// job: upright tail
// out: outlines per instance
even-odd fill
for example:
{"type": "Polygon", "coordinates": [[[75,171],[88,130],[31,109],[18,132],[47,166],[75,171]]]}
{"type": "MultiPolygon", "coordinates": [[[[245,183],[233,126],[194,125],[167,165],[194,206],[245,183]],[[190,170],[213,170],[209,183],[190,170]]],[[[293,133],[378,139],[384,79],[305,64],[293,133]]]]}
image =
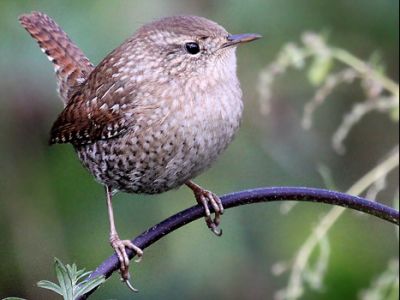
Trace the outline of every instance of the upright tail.
{"type": "Polygon", "coordinates": [[[50,17],[43,13],[39,12],[31,12],[33,13],[21,15],[19,18],[21,24],[38,43],[42,51],[46,54],[48,58],[54,65],[58,83],[58,91],[65,105],[74,91],[74,88],[84,81],[94,68],[90,61],[85,56],[81,50],[74,44],[63,30],[50,17]]]}

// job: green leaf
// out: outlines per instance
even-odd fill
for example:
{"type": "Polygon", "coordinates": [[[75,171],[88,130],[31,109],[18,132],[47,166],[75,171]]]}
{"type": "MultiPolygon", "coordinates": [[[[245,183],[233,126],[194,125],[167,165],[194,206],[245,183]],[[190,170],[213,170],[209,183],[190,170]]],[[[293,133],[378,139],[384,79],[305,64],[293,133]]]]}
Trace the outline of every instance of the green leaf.
{"type": "Polygon", "coordinates": [[[94,278],[86,282],[81,283],[81,285],[76,289],[76,293],[75,297],[78,297],[92,290],[97,287],[101,284],[106,280],[104,276],[101,276],[94,278]]]}
{"type": "Polygon", "coordinates": [[[296,45],[292,43],[290,43],[286,45],[281,53],[279,59],[277,60],[284,64],[288,63],[296,69],[301,69],[304,67],[305,63],[305,57],[304,50],[296,45]]]}
{"type": "Polygon", "coordinates": [[[391,120],[395,122],[399,122],[399,106],[396,107],[390,110],[390,116],[391,120]]]}
{"type": "Polygon", "coordinates": [[[77,272],[77,280],[79,280],[83,278],[88,276],[91,272],[92,271],[85,272],[84,273],[85,269],[83,269],[79,271],[78,270],[79,274],[77,272]]]}
{"type": "MultiPolygon", "coordinates": [[[[55,270],[59,284],[59,286],[55,283],[45,280],[40,281],[37,283],[38,287],[44,288],[52,291],[62,296],[66,300],[73,300],[97,287],[101,284],[106,280],[104,276],[98,277],[85,281],[78,282],[82,279],[88,276],[91,272],[85,272],[85,269],[78,270],[76,264],[68,265],[64,265],[59,259],[55,258],[55,270]]],[[[8,299],[12,300],[13,298],[8,299]]]]}
{"type": "Polygon", "coordinates": [[[315,86],[319,86],[320,85],[324,82],[330,71],[333,65],[333,61],[331,56],[329,55],[320,55],[315,57],[308,71],[308,78],[311,84],[315,86]]]}
{"type": "Polygon", "coordinates": [[[63,296],[63,294],[60,287],[56,284],[52,282],[46,280],[42,280],[37,283],[37,285],[38,287],[50,290],[54,292],[63,296]]]}
{"type": "Polygon", "coordinates": [[[60,285],[61,290],[65,300],[73,300],[73,294],[72,281],[71,279],[68,271],[61,261],[56,258],[55,259],[55,265],[56,275],[60,285]]]}
{"type": "Polygon", "coordinates": [[[378,51],[375,50],[371,55],[368,61],[369,66],[377,72],[381,74],[384,74],[386,68],[383,62],[382,55],[382,53],[378,51]]]}

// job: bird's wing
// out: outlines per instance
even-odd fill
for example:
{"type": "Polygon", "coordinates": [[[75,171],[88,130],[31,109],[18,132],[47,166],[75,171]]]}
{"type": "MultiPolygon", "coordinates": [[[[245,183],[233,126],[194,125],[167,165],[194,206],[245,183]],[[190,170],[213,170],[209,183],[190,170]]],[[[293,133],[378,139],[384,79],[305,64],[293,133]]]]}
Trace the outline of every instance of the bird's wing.
{"type": "Polygon", "coordinates": [[[89,77],[89,81],[81,90],[74,94],[53,125],[51,131],[50,144],[59,143],[71,143],[75,145],[80,145],[92,143],[98,140],[113,138],[125,132],[135,119],[133,115],[135,110],[132,104],[128,103],[128,98],[135,95],[126,95],[123,84],[117,81],[96,85],[91,85],[91,82],[96,82],[89,77]]]}

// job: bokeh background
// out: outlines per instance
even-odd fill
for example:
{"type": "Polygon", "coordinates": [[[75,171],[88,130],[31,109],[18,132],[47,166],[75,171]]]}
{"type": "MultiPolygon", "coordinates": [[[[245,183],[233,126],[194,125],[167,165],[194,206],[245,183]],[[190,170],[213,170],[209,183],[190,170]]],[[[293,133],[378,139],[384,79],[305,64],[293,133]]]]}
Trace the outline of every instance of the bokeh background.
{"type": "MultiPolygon", "coordinates": [[[[302,32],[309,30],[329,32],[330,42],[366,59],[377,50],[386,64],[387,75],[398,82],[399,68],[399,2],[395,0],[369,1],[270,0],[170,1],[24,1],[2,0],[0,4],[0,291],[0,297],[17,296],[29,299],[55,299],[55,295],[36,287],[36,282],[42,279],[54,280],[53,256],[67,263],[77,262],[78,266],[93,269],[113,252],[108,243],[108,224],[103,190],[81,166],[70,145],[47,147],[49,128],[63,106],[57,96],[53,68],[34,42],[18,23],[17,15],[34,10],[42,11],[53,17],[95,64],[144,23],[166,15],[187,14],[201,15],[216,21],[233,33],[258,32],[265,37],[261,40],[238,49],[238,72],[244,93],[245,111],[243,126],[235,141],[212,168],[197,179],[198,183],[219,194],[255,187],[284,185],[325,187],[316,167],[322,163],[329,168],[338,190],[345,191],[356,180],[369,170],[398,142],[398,125],[379,113],[371,113],[357,125],[346,142],[348,152],[340,157],[330,147],[330,138],[346,112],[355,102],[363,100],[361,90],[356,86],[339,90],[317,113],[315,128],[305,132],[300,125],[303,106],[314,94],[303,72],[291,72],[275,84],[271,115],[261,115],[256,85],[260,71],[274,58],[281,47],[289,41],[298,41],[302,32]]],[[[216,238],[205,227],[202,220],[185,226],[146,250],[143,262],[132,266],[133,282],[140,290],[134,299],[272,299],[275,292],[284,287],[288,280],[287,274],[277,277],[270,272],[276,262],[290,260],[321,216],[329,210],[328,206],[313,204],[299,204],[287,215],[280,214],[280,203],[254,205],[228,210],[223,219],[224,237],[216,238]]],[[[347,211],[330,233],[331,255],[323,290],[319,292],[307,292],[303,299],[357,299],[360,291],[369,286],[371,281],[386,268],[388,261],[398,253],[398,243],[394,226],[372,217],[347,211]]],[[[117,225],[121,237],[132,237],[174,213],[195,204],[189,189],[182,189],[155,196],[117,194],[114,203],[117,225]]],[[[133,297],[115,275],[91,298],[96,299],[124,299],[133,297]]],[[[380,200],[391,206],[399,175],[391,174],[386,191],[379,194],[380,200]]]]}

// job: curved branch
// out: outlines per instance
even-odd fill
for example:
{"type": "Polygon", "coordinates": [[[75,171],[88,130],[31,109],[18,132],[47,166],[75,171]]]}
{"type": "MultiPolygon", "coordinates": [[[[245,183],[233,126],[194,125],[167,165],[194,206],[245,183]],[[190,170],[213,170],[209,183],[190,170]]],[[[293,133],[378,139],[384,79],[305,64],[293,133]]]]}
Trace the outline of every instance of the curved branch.
{"type": "MultiPolygon", "coordinates": [[[[296,187],[272,187],[270,188],[261,188],[236,192],[222,196],[221,200],[225,209],[242,205],[262,202],[283,201],[301,201],[325,203],[332,205],[336,205],[360,211],[377,217],[392,223],[399,225],[399,211],[379,203],[355,196],[343,193],[321,189],[296,187]]],[[[197,205],[180,212],[172,216],[147,230],[131,241],[142,250],[146,248],[169,233],[187,224],[204,216],[204,207],[197,205]]],[[[103,275],[107,278],[115,271],[119,269],[119,261],[115,254],[108,258],[92,272],[88,278],[92,278],[103,275]]],[[[126,250],[131,260],[135,254],[130,249],[126,250]]],[[[79,300],[87,299],[92,292],[77,299],[79,300]]],[[[213,207],[210,207],[211,212],[213,207]]]]}

